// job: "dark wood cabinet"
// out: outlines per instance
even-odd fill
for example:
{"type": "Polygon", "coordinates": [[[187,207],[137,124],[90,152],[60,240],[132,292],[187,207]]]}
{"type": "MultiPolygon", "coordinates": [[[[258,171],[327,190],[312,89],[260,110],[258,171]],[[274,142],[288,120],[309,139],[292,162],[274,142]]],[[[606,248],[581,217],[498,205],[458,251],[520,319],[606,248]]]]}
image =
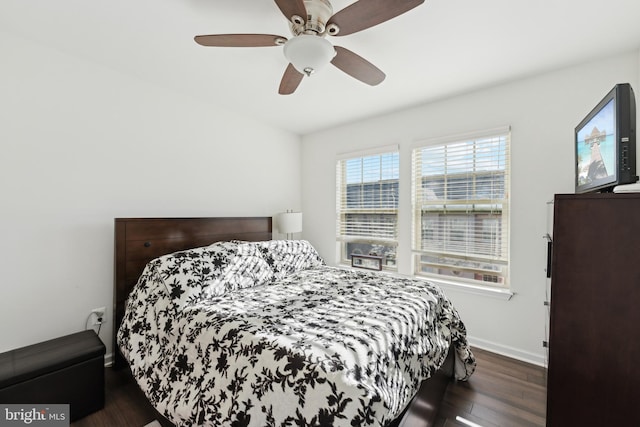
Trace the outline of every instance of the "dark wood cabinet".
{"type": "Polygon", "coordinates": [[[553,248],[551,272],[551,295],[547,411],[547,426],[589,426],[640,425],[640,193],[628,194],[604,194],[556,195],[554,202],[553,248]]]}

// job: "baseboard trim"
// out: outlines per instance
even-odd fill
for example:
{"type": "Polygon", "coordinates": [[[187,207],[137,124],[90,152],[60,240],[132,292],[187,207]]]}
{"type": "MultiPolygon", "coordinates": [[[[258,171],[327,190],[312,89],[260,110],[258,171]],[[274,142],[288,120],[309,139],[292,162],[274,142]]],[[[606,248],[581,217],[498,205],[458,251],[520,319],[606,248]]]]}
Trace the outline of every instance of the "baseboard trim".
{"type": "Polygon", "coordinates": [[[474,337],[468,336],[468,340],[472,347],[476,347],[485,350],[508,357],[543,367],[547,368],[547,359],[546,354],[537,354],[525,351],[486,340],[474,337]]]}
{"type": "Polygon", "coordinates": [[[105,367],[111,367],[113,364],[113,352],[106,354],[105,355],[105,367]]]}

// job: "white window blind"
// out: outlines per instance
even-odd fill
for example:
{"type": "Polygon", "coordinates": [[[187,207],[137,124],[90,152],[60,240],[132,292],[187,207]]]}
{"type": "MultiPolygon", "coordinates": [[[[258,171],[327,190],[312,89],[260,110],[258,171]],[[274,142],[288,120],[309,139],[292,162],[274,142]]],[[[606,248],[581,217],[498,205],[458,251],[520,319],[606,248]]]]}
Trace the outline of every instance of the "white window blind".
{"type": "Polygon", "coordinates": [[[494,287],[508,287],[509,239],[509,187],[510,161],[509,157],[510,133],[508,128],[445,140],[422,142],[412,151],[413,247],[415,258],[415,273],[419,275],[432,276],[494,287]]]}
{"type": "Polygon", "coordinates": [[[399,186],[399,153],[396,145],[391,151],[377,150],[373,153],[346,155],[337,160],[336,179],[337,239],[341,244],[341,262],[348,262],[352,253],[382,256],[385,268],[395,269],[397,240],[397,218],[399,186]]]}

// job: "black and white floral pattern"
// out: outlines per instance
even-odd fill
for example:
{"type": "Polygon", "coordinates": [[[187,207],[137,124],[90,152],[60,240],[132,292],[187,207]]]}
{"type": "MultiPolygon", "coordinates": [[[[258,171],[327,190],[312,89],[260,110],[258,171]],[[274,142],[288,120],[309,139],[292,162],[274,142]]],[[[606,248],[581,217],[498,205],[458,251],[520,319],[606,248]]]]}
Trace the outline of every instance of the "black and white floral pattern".
{"type": "Polygon", "coordinates": [[[456,358],[456,378],[466,380],[475,369],[475,360],[467,344],[465,328],[455,309],[439,288],[423,281],[392,275],[325,266],[309,243],[234,242],[224,244],[231,263],[245,263],[238,253],[245,251],[248,257],[256,256],[250,248],[237,249],[233,245],[247,245],[256,248],[272,272],[272,277],[255,267],[219,267],[247,275],[248,279],[232,278],[243,286],[231,285],[222,292],[208,292],[209,285],[196,286],[192,278],[205,275],[210,284],[219,281],[194,260],[202,253],[205,259],[218,259],[210,252],[221,251],[220,247],[187,251],[170,260],[165,257],[149,263],[129,299],[124,320],[118,334],[119,345],[138,383],[151,402],[160,412],[177,425],[246,426],[383,426],[399,415],[417,391],[422,380],[430,377],[442,364],[450,346],[454,346],[456,358]],[[175,297],[176,282],[191,293],[188,298],[175,297]],[[284,264],[279,262],[296,252],[296,246],[306,261],[291,259],[284,264]],[[168,273],[169,264],[180,280],[168,273]],[[276,275],[275,270],[287,270],[287,274],[276,275]]]}
{"type": "Polygon", "coordinates": [[[204,296],[209,297],[220,295],[233,290],[264,284],[274,279],[274,272],[258,250],[257,246],[246,242],[219,242],[209,246],[178,252],[160,257],[152,262],[155,272],[164,284],[171,299],[181,307],[188,305],[204,296]]]}
{"type": "Polygon", "coordinates": [[[256,245],[266,261],[273,269],[275,281],[281,279],[296,271],[319,267],[325,264],[313,246],[308,241],[302,240],[272,240],[270,241],[258,242],[256,245]]]}

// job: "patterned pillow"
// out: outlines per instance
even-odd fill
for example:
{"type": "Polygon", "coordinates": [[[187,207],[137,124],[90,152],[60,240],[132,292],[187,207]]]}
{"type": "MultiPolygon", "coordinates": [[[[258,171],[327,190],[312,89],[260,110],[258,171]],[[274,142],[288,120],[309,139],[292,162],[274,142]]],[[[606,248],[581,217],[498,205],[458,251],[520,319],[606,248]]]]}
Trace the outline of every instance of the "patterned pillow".
{"type": "Polygon", "coordinates": [[[247,243],[229,242],[218,242],[209,246],[182,251],[160,257],[157,267],[158,273],[164,284],[171,298],[179,307],[183,307],[202,298],[221,295],[229,291],[242,288],[261,285],[273,280],[273,271],[262,257],[255,246],[247,243]]]}
{"type": "Polygon", "coordinates": [[[325,265],[324,261],[317,252],[315,248],[307,240],[270,240],[272,241],[255,242],[256,245],[269,266],[273,269],[274,275],[274,280],[279,280],[294,272],[325,265]]]}

